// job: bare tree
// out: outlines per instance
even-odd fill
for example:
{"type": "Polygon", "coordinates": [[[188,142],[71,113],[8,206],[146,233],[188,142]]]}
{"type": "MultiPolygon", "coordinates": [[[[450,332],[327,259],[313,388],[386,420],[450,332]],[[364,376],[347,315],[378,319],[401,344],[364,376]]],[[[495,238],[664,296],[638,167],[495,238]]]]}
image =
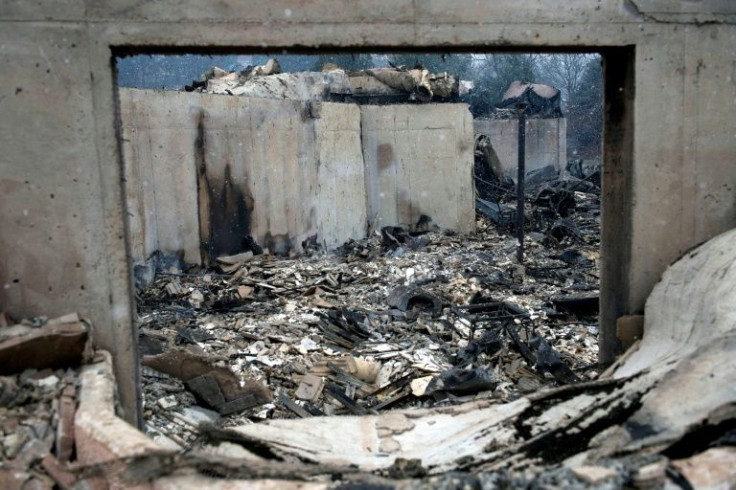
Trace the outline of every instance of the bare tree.
{"type": "Polygon", "coordinates": [[[569,104],[571,95],[578,91],[582,78],[589,61],[598,55],[586,53],[576,53],[574,54],[556,54],[540,56],[539,63],[539,80],[555,87],[561,90],[563,101],[569,104]]]}

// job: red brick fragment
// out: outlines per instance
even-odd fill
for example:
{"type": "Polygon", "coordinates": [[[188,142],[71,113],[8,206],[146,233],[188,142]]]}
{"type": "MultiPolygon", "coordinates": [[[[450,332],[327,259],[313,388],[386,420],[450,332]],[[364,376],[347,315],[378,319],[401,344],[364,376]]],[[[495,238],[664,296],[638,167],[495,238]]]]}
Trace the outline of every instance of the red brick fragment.
{"type": "Polygon", "coordinates": [[[68,385],[63,390],[59,402],[59,420],[56,437],[56,450],[57,456],[60,462],[65,463],[70,461],[74,450],[74,420],[76,408],[76,388],[72,385],[68,385]]]}

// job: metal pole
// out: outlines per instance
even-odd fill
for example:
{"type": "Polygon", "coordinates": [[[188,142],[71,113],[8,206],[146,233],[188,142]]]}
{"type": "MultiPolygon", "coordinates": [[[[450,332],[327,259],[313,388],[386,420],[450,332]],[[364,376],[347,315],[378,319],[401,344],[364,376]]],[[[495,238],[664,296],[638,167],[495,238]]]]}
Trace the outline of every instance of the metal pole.
{"type": "Polygon", "coordinates": [[[517,260],[519,264],[523,264],[524,250],[524,208],[525,186],[525,138],[526,118],[525,114],[526,106],[524,103],[517,106],[518,116],[518,162],[517,185],[517,221],[516,225],[517,231],[517,236],[519,244],[517,252],[517,260]]]}

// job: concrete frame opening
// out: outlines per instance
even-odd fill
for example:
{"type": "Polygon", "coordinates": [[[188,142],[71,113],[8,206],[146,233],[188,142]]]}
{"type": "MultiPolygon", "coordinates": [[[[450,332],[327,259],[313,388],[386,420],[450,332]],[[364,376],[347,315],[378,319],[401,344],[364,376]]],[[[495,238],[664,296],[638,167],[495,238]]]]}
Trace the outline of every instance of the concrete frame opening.
{"type": "MultiPolygon", "coordinates": [[[[619,350],[615,326],[616,318],[628,312],[628,295],[626,289],[629,257],[626,245],[629,233],[631,197],[630,192],[633,143],[633,124],[634,51],[633,47],[614,48],[593,48],[589,50],[601,53],[603,60],[604,101],[603,163],[602,196],[601,277],[599,330],[600,362],[605,365],[612,362],[619,350]]],[[[125,48],[114,48],[114,60],[116,56],[142,52],[125,48]]],[[[202,52],[202,50],[182,50],[176,53],[202,52]]],[[[361,50],[361,52],[380,52],[385,50],[361,50]]],[[[228,49],[216,51],[226,53],[236,51],[228,49]]],[[[140,391],[136,397],[140,408],[140,391]]],[[[159,51],[154,49],[146,49],[148,53],[159,51]]],[[[526,52],[522,47],[514,52],[526,52]]],[[[466,51],[484,51],[470,48],[466,51]]],[[[120,128],[120,118],[118,113],[118,128],[120,128]]],[[[539,52],[538,48],[527,51],[539,52]]],[[[559,51],[582,51],[578,49],[559,51]]],[[[255,52],[245,49],[241,52],[255,52]]]]}

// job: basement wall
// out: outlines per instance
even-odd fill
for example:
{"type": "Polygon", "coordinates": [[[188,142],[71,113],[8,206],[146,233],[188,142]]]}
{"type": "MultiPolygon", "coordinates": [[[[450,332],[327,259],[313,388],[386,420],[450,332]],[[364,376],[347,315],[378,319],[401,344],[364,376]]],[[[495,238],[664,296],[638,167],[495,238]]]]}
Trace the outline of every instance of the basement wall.
{"type": "Polygon", "coordinates": [[[603,54],[607,95],[606,119],[621,122],[604,134],[601,332],[615,332],[615,317],[642,311],[645,300],[667,265],[689,248],[736,225],[736,72],[736,2],[717,0],[578,0],[562,3],[556,0],[443,1],[382,0],[347,2],[340,0],[244,2],[225,0],[213,6],[199,1],[75,0],[0,0],[0,197],[0,306],[16,319],[37,315],[58,316],[74,310],[93,322],[96,345],[112,351],[126,419],[136,421],[137,385],[136,332],[132,323],[131,263],[126,246],[128,231],[112,56],[123,51],[190,50],[308,49],[394,50],[409,49],[446,52],[461,48],[476,51],[598,50],[603,54]]]}
{"type": "MultiPolygon", "coordinates": [[[[558,171],[566,167],[566,144],[567,120],[563,118],[542,119],[538,118],[529,118],[526,122],[525,168],[527,173],[551,165],[558,171]]],[[[518,119],[489,120],[485,119],[475,119],[473,123],[474,133],[488,135],[499,159],[503,170],[506,175],[516,181],[518,161],[518,119]]]]}

